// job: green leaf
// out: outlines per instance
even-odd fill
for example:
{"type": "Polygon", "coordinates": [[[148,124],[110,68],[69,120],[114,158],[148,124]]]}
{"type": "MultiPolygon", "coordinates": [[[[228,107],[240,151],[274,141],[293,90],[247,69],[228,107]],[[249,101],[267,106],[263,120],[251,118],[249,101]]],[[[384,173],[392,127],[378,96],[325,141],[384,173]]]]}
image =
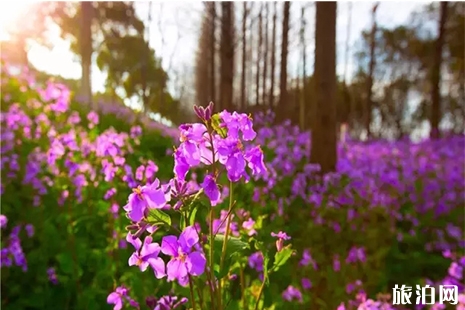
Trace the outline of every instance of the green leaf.
{"type": "Polygon", "coordinates": [[[72,275],[74,272],[74,262],[72,257],[71,254],[65,252],[63,253],[58,254],[56,258],[60,266],[60,268],[65,274],[72,275]]]}
{"type": "Polygon", "coordinates": [[[148,222],[153,225],[164,225],[171,226],[171,219],[169,215],[162,211],[158,209],[149,209],[149,214],[147,218],[148,222]]]}
{"type": "Polygon", "coordinates": [[[218,114],[214,114],[211,118],[211,123],[212,127],[222,138],[226,138],[227,136],[227,128],[222,127],[220,126],[221,122],[219,114],[217,113],[218,114]]]}
{"type": "Polygon", "coordinates": [[[185,221],[185,213],[182,213],[180,217],[180,219],[179,223],[181,231],[183,231],[184,230],[186,226],[185,221]]]}
{"type": "Polygon", "coordinates": [[[295,252],[290,248],[290,244],[289,246],[285,247],[280,251],[275,254],[275,258],[274,261],[273,266],[271,269],[271,271],[276,271],[285,264],[292,255],[295,252]]]}
{"type": "Polygon", "coordinates": [[[188,222],[190,226],[193,226],[195,223],[195,219],[197,212],[197,211],[200,206],[199,204],[197,207],[192,209],[189,215],[188,222]]]}
{"type": "MultiPolygon", "coordinates": [[[[268,268],[270,259],[268,253],[266,252],[262,252],[262,254],[264,257],[264,261],[263,265],[264,269],[264,275],[267,275],[269,273],[269,269],[268,268]]],[[[269,285],[269,277],[267,276],[263,279],[265,279],[265,284],[268,285],[269,285]]]]}
{"type": "Polygon", "coordinates": [[[220,266],[223,249],[224,235],[216,235],[215,237],[213,247],[214,245],[215,266],[214,271],[216,276],[220,279],[227,275],[233,262],[233,256],[237,255],[242,251],[248,248],[248,243],[244,242],[240,239],[235,237],[228,237],[226,248],[226,252],[224,256],[223,268],[220,271],[220,266]]]}
{"type": "MultiPolygon", "coordinates": [[[[248,248],[249,244],[236,237],[229,236],[227,240],[226,249],[226,253],[225,257],[228,258],[235,254],[240,252],[248,248]]],[[[217,253],[222,253],[223,244],[224,240],[224,235],[220,234],[215,235],[214,244],[214,251],[217,253]]]]}

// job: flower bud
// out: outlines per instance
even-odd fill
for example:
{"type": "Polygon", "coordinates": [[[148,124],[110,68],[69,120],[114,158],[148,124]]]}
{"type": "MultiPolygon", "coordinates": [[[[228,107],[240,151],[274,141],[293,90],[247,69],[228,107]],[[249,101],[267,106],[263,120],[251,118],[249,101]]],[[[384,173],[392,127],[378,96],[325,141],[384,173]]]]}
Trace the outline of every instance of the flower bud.
{"type": "Polygon", "coordinates": [[[198,117],[200,118],[198,119],[204,120],[205,118],[205,111],[203,107],[194,105],[194,111],[197,116],[198,117]]]}
{"type": "Polygon", "coordinates": [[[283,246],[283,240],[284,239],[280,238],[276,241],[276,247],[278,252],[280,252],[282,250],[283,246]]]}
{"type": "Polygon", "coordinates": [[[146,298],[146,303],[147,307],[151,308],[149,309],[154,309],[157,305],[157,298],[152,296],[150,296],[146,298]]]}

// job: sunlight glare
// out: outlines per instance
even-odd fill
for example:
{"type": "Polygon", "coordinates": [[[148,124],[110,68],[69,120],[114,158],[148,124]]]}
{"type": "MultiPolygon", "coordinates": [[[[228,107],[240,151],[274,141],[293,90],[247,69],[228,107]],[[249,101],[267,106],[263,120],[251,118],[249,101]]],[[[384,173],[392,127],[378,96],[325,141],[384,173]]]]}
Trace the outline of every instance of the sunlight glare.
{"type": "Polygon", "coordinates": [[[19,25],[19,20],[20,16],[24,13],[31,4],[31,2],[25,1],[0,1],[0,41],[4,41],[9,39],[8,30],[15,26],[19,25]]]}

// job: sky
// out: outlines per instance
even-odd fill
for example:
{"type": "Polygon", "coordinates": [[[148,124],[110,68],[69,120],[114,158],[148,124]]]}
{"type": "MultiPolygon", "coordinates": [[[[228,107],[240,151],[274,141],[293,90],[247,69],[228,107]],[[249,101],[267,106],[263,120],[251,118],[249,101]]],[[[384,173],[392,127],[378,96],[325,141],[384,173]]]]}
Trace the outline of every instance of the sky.
{"type": "MultiPolygon", "coordinates": [[[[150,43],[159,57],[163,59],[163,67],[172,75],[177,75],[192,70],[196,49],[203,4],[198,1],[172,1],[168,2],[154,1],[151,5],[146,1],[137,1],[136,6],[136,11],[143,20],[147,20],[150,5],[153,18],[150,27],[150,43]]],[[[69,50],[70,43],[59,38],[59,30],[55,29],[50,33],[55,47],[51,49],[33,43],[29,52],[29,60],[38,69],[56,75],[60,75],[66,78],[80,79],[81,71],[78,59],[69,50]]],[[[344,71],[345,48],[348,32],[349,5],[352,9],[349,46],[352,51],[359,40],[361,31],[369,27],[371,23],[371,9],[374,3],[370,1],[360,2],[338,2],[337,37],[338,54],[337,69],[338,74],[342,75],[344,71]]],[[[392,27],[406,21],[411,12],[426,2],[406,2],[381,2],[378,9],[377,18],[379,25],[392,27]]],[[[306,34],[308,67],[306,72],[311,72],[313,67],[314,3],[293,2],[291,6],[291,37],[298,38],[298,28],[300,24],[300,9],[302,4],[308,6],[306,11],[307,29],[306,34]]],[[[25,6],[28,2],[10,1],[1,2],[0,7],[0,39],[4,36],[2,31],[5,25],[14,21],[15,13],[25,6]]],[[[301,63],[301,52],[297,49],[298,39],[291,40],[288,70],[291,76],[295,75],[301,63]]],[[[92,72],[93,91],[102,91],[105,79],[105,74],[101,72],[94,65],[92,72]]],[[[348,65],[348,73],[354,69],[353,63],[349,58],[348,65]]],[[[282,4],[278,4],[278,10],[281,11],[282,4]]]]}

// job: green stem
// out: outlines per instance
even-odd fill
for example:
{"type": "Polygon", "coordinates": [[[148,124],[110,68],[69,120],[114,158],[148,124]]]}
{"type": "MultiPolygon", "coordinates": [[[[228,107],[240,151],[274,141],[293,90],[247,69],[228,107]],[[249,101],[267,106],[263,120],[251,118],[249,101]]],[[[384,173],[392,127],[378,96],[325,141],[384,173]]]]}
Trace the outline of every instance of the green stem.
{"type": "Polygon", "coordinates": [[[196,284],[197,293],[199,297],[199,301],[200,305],[199,304],[200,309],[203,309],[204,305],[203,300],[203,294],[199,286],[197,285],[196,284]]]}
{"type": "Polygon", "coordinates": [[[231,215],[233,206],[233,184],[234,183],[230,182],[229,187],[229,206],[227,218],[226,223],[226,229],[225,236],[223,241],[222,250],[222,254],[220,264],[220,271],[223,267],[226,254],[227,244],[227,240],[229,236],[230,232],[231,219],[231,215]]]}
{"type": "Polygon", "coordinates": [[[245,282],[244,269],[241,263],[240,273],[241,291],[241,297],[243,308],[244,310],[248,310],[248,307],[246,303],[245,292],[245,282]]]}
{"type": "Polygon", "coordinates": [[[192,280],[190,275],[188,275],[189,279],[190,293],[191,298],[191,302],[193,309],[194,310],[196,310],[196,306],[194,293],[194,289],[192,280]]]}
{"type": "Polygon", "coordinates": [[[266,281],[267,277],[267,274],[264,273],[264,278],[262,284],[260,288],[259,293],[254,309],[257,310],[258,310],[258,308],[261,297],[262,296],[266,281]]]}
{"type": "Polygon", "coordinates": [[[214,240],[213,225],[214,215],[214,211],[213,207],[211,207],[210,212],[210,262],[210,266],[211,280],[209,284],[211,292],[211,301],[213,309],[214,307],[214,302],[216,290],[214,287],[215,278],[214,271],[214,252],[213,248],[214,240]]]}
{"type": "MultiPolygon", "coordinates": [[[[220,273],[222,270],[224,265],[224,261],[226,256],[227,246],[227,240],[229,236],[230,232],[231,217],[231,213],[233,206],[233,184],[230,180],[229,185],[229,208],[226,223],[226,228],[225,237],[223,241],[221,258],[220,263],[220,273]]],[[[221,294],[222,279],[219,279],[219,292],[220,304],[220,308],[221,310],[222,292],[221,294]]]]}

